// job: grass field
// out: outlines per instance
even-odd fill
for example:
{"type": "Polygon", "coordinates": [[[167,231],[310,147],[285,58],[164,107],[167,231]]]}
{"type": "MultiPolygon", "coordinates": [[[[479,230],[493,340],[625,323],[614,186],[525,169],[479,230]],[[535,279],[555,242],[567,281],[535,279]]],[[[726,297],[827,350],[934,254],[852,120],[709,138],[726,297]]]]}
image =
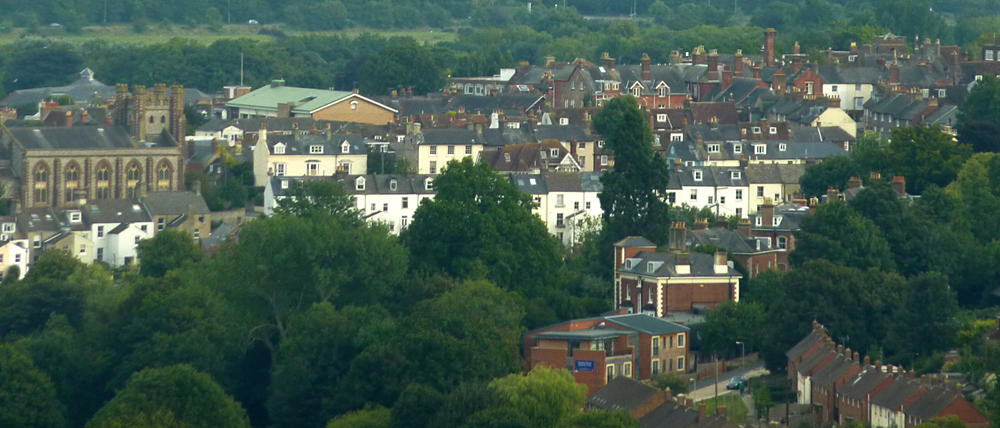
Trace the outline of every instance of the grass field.
{"type": "MultiPolygon", "coordinates": [[[[186,26],[174,25],[167,27],[160,24],[151,24],[145,32],[136,34],[130,25],[121,25],[85,27],[81,34],[70,34],[61,28],[39,28],[35,34],[28,34],[22,29],[15,29],[8,33],[0,35],[0,45],[12,43],[24,37],[35,37],[59,40],[74,43],[84,43],[94,40],[103,40],[113,44],[149,44],[162,43],[174,38],[192,39],[204,44],[210,44],[221,39],[248,38],[258,40],[270,40],[274,37],[257,33],[262,26],[236,25],[226,25],[215,31],[209,31],[207,27],[190,28],[186,26]]],[[[420,42],[436,43],[443,41],[453,41],[458,35],[454,32],[445,32],[438,29],[394,30],[351,29],[340,31],[314,33],[281,29],[286,35],[315,34],[339,34],[353,37],[366,32],[374,33],[388,37],[395,36],[409,36],[420,42]]],[[[280,28],[270,26],[266,28],[280,28]]]]}
{"type": "MultiPolygon", "coordinates": [[[[748,409],[742,399],[736,394],[728,394],[719,397],[719,401],[727,410],[727,418],[740,427],[745,425],[748,413],[748,409]]],[[[715,397],[705,400],[707,408],[707,414],[710,416],[716,414],[716,410],[715,397]]],[[[695,404],[695,410],[699,408],[700,404],[695,404]]]]}

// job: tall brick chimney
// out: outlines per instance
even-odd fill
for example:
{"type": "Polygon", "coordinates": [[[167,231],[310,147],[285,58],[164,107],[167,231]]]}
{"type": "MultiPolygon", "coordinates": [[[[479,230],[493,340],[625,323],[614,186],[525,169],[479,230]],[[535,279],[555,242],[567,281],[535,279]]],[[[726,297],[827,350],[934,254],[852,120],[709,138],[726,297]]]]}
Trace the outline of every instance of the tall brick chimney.
{"type": "Polygon", "coordinates": [[[708,229],[708,222],[707,218],[703,218],[699,217],[698,219],[697,217],[694,226],[694,230],[698,231],[699,230],[704,230],[708,229]]]}
{"type": "Polygon", "coordinates": [[[651,80],[651,60],[648,54],[644,53],[641,60],[642,74],[642,78],[643,82],[651,80]]]}
{"type": "Polygon", "coordinates": [[[775,42],[776,30],[773,28],[769,28],[765,30],[765,41],[764,64],[767,67],[773,67],[775,64],[775,42]]]}
{"type": "Polygon", "coordinates": [[[673,222],[669,232],[670,250],[677,251],[686,251],[687,247],[686,240],[686,233],[687,231],[685,222],[673,222]]]}
{"type": "Polygon", "coordinates": [[[798,73],[801,69],[803,60],[801,56],[795,55],[797,56],[793,56],[792,61],[792,66],[791,70],[793,74],[798,73]]]}
{"type": "Polygon", "coordinates": [[[721,85],[723,89],[727,88],[732,85],[733,75],[733,71],[726,65],[722,73],[722,78],[721,85]]]}
{"type": "Polygon", "coordinates": [[[906,196],[906,191],[905,187],[906,185],[904,176],[894,176],[892,180],[892,186],[893,188],[899,196],[906,196]]]}
{"type": "Polygon", "coordinates": [[[898,85],[900,82],[900,71],[898,66],[895,62],[889,66],[889,76],[890,84],[898,85]]]}
{"type": "Polygon", "coordinates": [[[752,224],[749,219],[743,218],[739,220],[737,228],[738,231],[747,237],[752,237],[752,224]]]}
{"type": "Polygon", "coordinates": [[[707,57],[708,73],[708,80],[712,81],[716,81],[720,80],[720,76],[718,68],[718,54],[717,50],[713,49],[709,53],[707,57]]]}
{"type": "Polygon", "coordinates": [[[743,57],[742,50],[738,50],[734,55],[733,73],[735,77],[739,78],[743,77],[743,57]]]}
{"type": "Polygon", "coordinates": [[[692,64],[695,65],[700,65],[705,64],[705,54],[703,46],[699,46],[694,49],[692,64]]]}
{"type": "Polygon", "coordinates": [[[775,211],[775,207],[773,199],[766,197],[760,207],[761,225],[765,227],[773,227],[774,215],[775,211]]]}

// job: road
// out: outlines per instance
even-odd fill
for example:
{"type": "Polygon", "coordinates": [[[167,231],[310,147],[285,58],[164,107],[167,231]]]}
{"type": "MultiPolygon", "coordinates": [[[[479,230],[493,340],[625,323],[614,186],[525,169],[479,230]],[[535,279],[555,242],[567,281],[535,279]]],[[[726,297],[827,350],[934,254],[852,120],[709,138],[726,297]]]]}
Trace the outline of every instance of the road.
{"type": "MultiPolygon", "coordinates": [[[[741,375],[751,378],[769,374],[769,372],[764,368],[763,363],[719,374],[718,393],[720,396],[733,392],[726,389],[726,385],[730,379],[736,376],[741,375]]],[[[715,382],[715,377],[713,376],[702,380],[695,383],[696,387],[689,395],[693,400],[698,401],[713,397],[716,393],[715,382]]]]}

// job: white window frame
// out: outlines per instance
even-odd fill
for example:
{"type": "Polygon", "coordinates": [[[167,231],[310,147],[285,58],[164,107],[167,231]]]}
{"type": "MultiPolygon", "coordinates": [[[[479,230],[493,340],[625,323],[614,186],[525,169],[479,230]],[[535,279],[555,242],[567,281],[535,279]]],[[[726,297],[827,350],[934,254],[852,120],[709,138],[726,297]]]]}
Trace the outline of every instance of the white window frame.
{"type": "Polygon", "coordinates": [[[758,145],[754,145],[754,154],[766,154],[766,145],[762,144],[756,144],[758,145]]]}
{"type": "Polygon", "coordinates": [[[366,181],[364,177],[358,177],[356,180],[356,185],[355,187],[357,191],[364,191],[366,187],[366,181]]]}
{"type": "Polygon", "coordinates": [[[310,145],[309,149],[309,153],[312,154],[323,154],[324,152],[324,147],[321,145],[310,145]]]}
{"type": "Polygon", "coordinates": [[[734,180],[738,180],[742,178],[741,175],[742,177],[741,171],[731,171],[731,179],[734,180]]]}
{"type": "Polygon", "coordinates": [[[703,179],[703,171],[699,170],[695,170],[694,172],[693,170],[693,179],[696,181],[702,181],[703,179]]]}
{"type": "Polygon", "coordinates": [[[772,127],[769,128],[769,133],[772,135],[776,135],[777,133],[777,128],[772,126],[772,127]]]}
{"type": "Polygon", "coordinates": [[[733,145],[733,152],[736,154],[741,154],[742,152],[742,144],[737,143],[733,145]]]}
{"type": "Polygon", "coordinates": [[[665,114],[657,114],[656,119],[657,117],[657,122],[666,122],[667,120],[667,115],[665,114]]]}
{"type": "Polygon", "coordinates": [[[735,192],[735,199],[738,200],[742,200],[743,198],[743,193],[742,189],[736,189],[735,192]]]}
{"type": "Polygon", "coordinates": [[[285,145],[280,143],[275,145],[273,149],[275,154],[285,154],[285,145]]]}
{"type": "Polygon", "coordinates": [[[779,151],[786,151],[787,147],[788,146],[784,143],[780,143],[782,144],[779,144],[779,151]]]}
{"type": "Polygon", "coordinates": [[[719,153],[720,151],[720,145],[718,144],[711,144],[707,145],[707,151],[710,153],[719,153]]]}

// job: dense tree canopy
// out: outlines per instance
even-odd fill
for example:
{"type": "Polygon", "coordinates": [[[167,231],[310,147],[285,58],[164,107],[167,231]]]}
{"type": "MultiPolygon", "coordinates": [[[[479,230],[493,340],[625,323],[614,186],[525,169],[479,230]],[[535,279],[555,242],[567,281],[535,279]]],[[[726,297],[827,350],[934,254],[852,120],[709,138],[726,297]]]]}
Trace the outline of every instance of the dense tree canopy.
{"type": "Polygon", "coordinates": [[[147,276],[156,277],[162,277],[170,270],[179,268],[188,263],[192,263],[201,259],[203,254],[197,243],[189,233],[172,229],[165,229],[157,233],[153,238],[140,241],[137,247],[140,264],[140,273],[147,276]]]}
{"type": "Polygon", "coordinates": [[[802,224],[801,230],[796,232],[797,246],[789,256],[793,265],[799,266],[809,260],[823,259],[847,266],[863,269],[873,268],[891,271],[896,268],[888,244],[882,236],[882,233],[874,223],[840,201],[833,201],[821,205],[815,215],[807,216],[802,224]]]}
{"type": "Polygon", "coordinates": [[[65,422],[63,406],[58,399],[56,390],[48,376],[35,368],[30,358],[9,345],[0,345],[0,426],[15,427],[64,428],[65,422]]]}
{"type": "Polygon", "coordinates": [[[556,271],[561,262],[558,242],[548,232],[542,220],[532,213],[533,200],[506,177],[494,172],[487,163],[474,161],[468,157],[460,161],[450,162],[441,175],[434,178],[435,198],[421,203],[414,215],[414,219],[403,238],[410,250],[413,264],[416,268],[430,272],[442,272],[457,278],[487,279],[506,289],[518,291],[527,296],[536,296],[551,278],[546,276],[556,271]]]}

